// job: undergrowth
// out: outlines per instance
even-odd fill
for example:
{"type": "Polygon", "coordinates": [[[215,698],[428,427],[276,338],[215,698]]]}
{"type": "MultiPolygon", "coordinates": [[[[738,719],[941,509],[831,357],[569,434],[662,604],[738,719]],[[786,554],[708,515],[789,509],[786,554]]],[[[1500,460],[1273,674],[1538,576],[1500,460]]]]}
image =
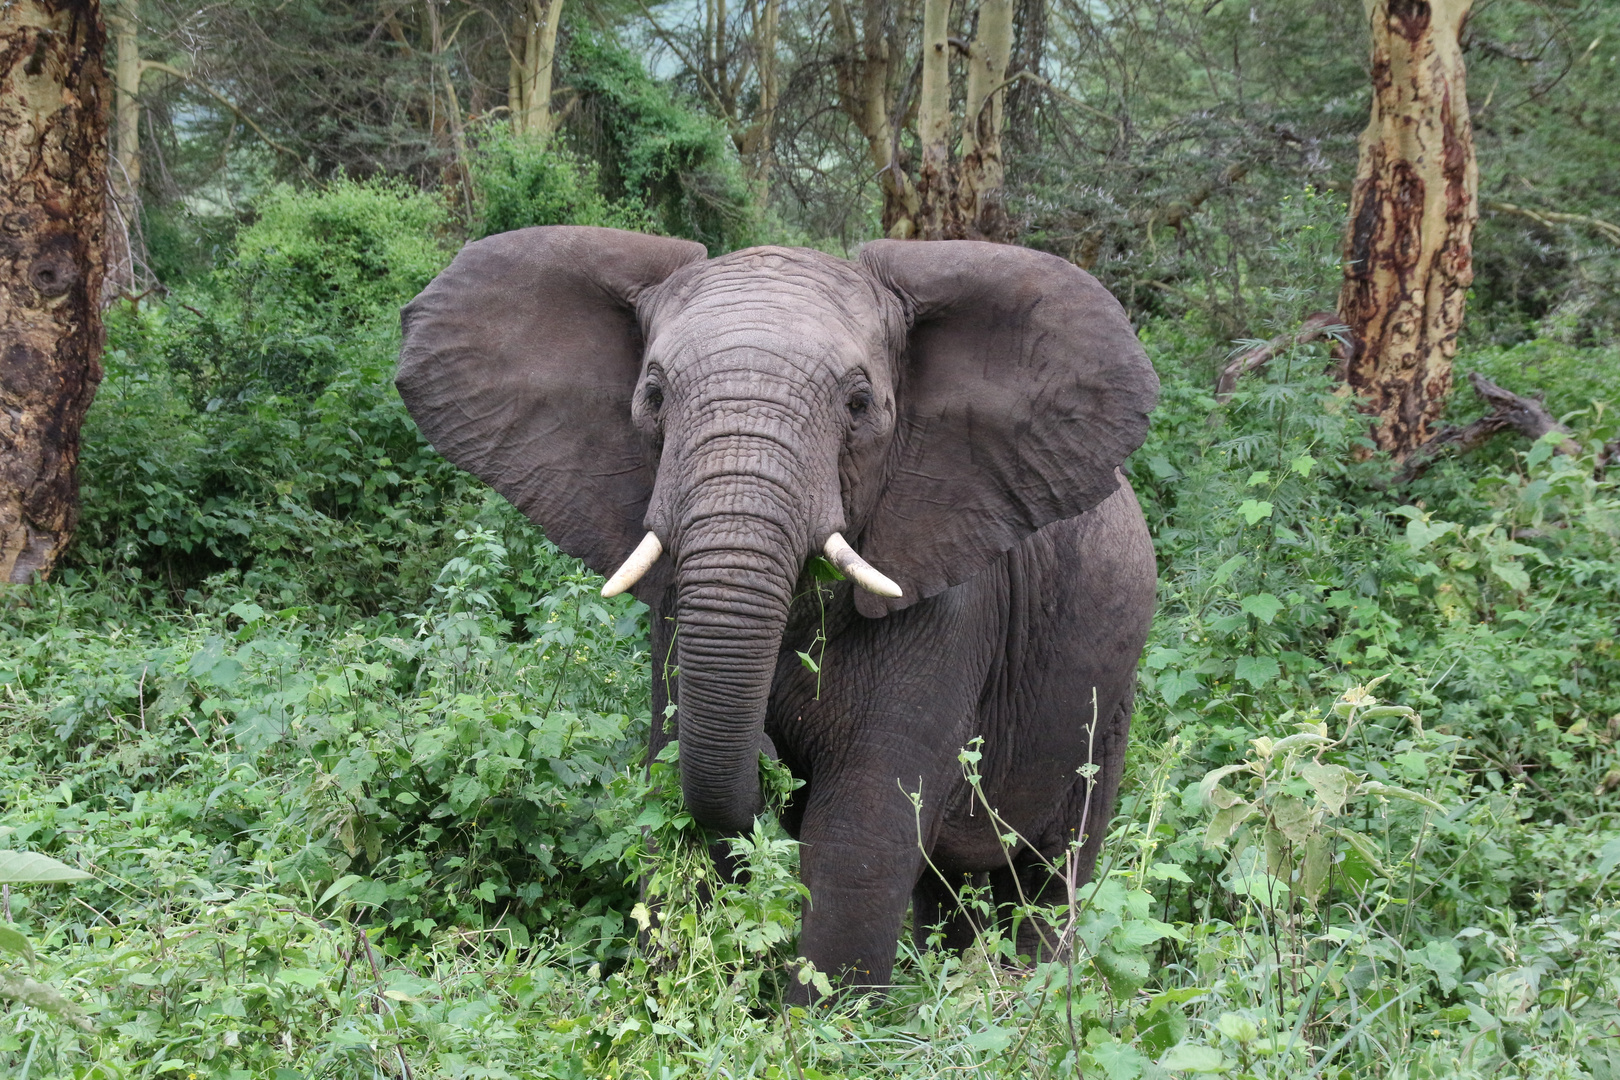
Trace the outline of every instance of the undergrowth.
{"type": "MultiPolygon", "coordinates": [[[[1142,668],[1126,785],[1097,876],[1056,909],[1024,912],[1073,944],[1065,961],[1029,966],[998,930],[960,956],[901,943],[893,993],[785,1010],[787,980],[826,977],[797,963],[797,849],[771,822],[732,842],[746,879],[716,882],[703,837],[680,808],[668,761],[642,760],[649,723],[645,611],[628,598],[601,600],[598,580],[424,446],[390,389],[393,310],[446,253],[399,240],[440,211],[376,186],[352,185],[324,203],[284,195],[214,277],[114,316],[108,380],[86,430],[85,526],[71,565],[53,581],[0,597],[0,854],[44,853],[93,876],[76,882],[7,886],[0,915],[0,1069],[25,1080],[154,1077],[266,1080],[367,1077],[873,1077],[877,1076],[1610,1077],[1620,1074],[1620,922],[1612,882],[1620,865],[1619,495],[1596,455],[1615,436],[1614,353],[1544,340],[1459,360],[1522,392],[1538,384],[1575,432],[1581,456],[1505,440],[1474,460],[1442,462],[1407,489],[1383,487],[1388,465],[1361,458],[1364,422],[1328,380],[1324,346],[1297,345],[1218,403],[1210,375],[1229,349],[1194,323],[1153,323],[1143,335],[1166,387],[1150,440],[1130,465],[1160,552],[1161,605],[1142,668]],[[339,322],[321,299],[335,290],[350,304],[339,322]]],[[[1298,289],[1254,293],[1280,333],[1309,303],[1298,289]]],[[[1289,255],[1305,280],[1321,270],[1308,238],[1289,255]]],[[[767,769],[766,787],[783,796],[793,781],[767,769]]],[[[985,901],[970,889],[961,902],[983,922],[985,901]]]]}

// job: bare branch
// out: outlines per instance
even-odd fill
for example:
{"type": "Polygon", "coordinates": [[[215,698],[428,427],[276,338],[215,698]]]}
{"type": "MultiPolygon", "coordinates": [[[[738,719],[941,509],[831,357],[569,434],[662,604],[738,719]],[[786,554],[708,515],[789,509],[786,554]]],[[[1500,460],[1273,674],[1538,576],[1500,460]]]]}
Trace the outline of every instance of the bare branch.
{"type": "Polygon", "coordinates": [[[1423,475],[1439,456],[1454,447],[1457,453],[1468,453],[1484,445],[1498,434],[1513,429],[1534,442],[1555,431],[1565,437],[1554,447],[1557,453],[1573,457],[1579,455],[1580,449],[1568,430],[1553,417],[1540,400],[1518,395],[1501,387],[1477,372],[1471,372],[1468,379],[1477,393],[1494,411],[1462,428],[1446,427],[1412,452],[1393,482],[1395,486],[1403,486],[1423,475]]]}
{"type": "Polygon", "coordinates": [[[1620,246],[1620,227],[1610,222],[1587,215],[1533,209],[1498,200],[1482,200],[1481,204],[1484,209],[1523,217],[1549,228],[1558,225],[1577,225],[1593,229],[1611,243],[1620,246]]]}
{"type": "Polygon", "coordinates": [[[1278,336],[1265,343],[1245,350],[1232,357],[1218,375],[1215,386],[1216,402],[1225,403],[1234,393],[1238,381],[1244,374],[1264,368],[1270,361],[1287,348],[1321,340],[1345,329],[1337,313],[1330,311],[1318,311],[1307,316],[1297,332],[1278,336]]]}
{"type": "Polygon", "coordinates": [[[142,60],[141,65],[143,70],[156,70],[186,82],[214,99],[229,110],[258,136],[269,147],[292,158],[310,179],[316,178],[299,153],[271,138],[268,133],[235,103],[200,80],[179,69],[158,61],[142,60]]]}

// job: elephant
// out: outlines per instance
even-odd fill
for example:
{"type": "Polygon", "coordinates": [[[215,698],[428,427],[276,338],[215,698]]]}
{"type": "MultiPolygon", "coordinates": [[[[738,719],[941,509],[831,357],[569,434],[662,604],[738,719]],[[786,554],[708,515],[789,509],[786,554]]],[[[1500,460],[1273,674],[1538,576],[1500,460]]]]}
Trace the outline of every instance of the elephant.
{"type": "MultiPolygon", "coordinates": [[[[1144,439],[1159,382],[1121,306],[1093,277],[1061,258],[1027,249],[975,241],[871,241],[851,261],[806,248],[759,247],[710,258],[700,243],[599,228],[549,225],[475,240],[405,309],[396,385],[424,435],[449,461],[489,482],[563,549],[610,578],[603,594],[628,590],[651,609],[653,754],[677,736],[680,786],[690,816],[719,836],[738,835],[763,811],[759,755],[775,757],[803,782],[780,815],[799,848],[807,895],[798,952],[845,989],[888,986],[909,903],[919,942],[941,921],[954,948],[974,940],[951,900],[957,883],[986,873],[1000,895],[1040,896],[1073,843],[1081,882],[1092,874],[1121,780],[1139,658],[1155,605],[1156,562],[1147,524],[1121,466],[1144,439]],[[977,796],[959,755],[977,744],[977,796]],[[997,831],[1018,834],[1009,851],[997,831]]],[[[814,993],[790,979],[792,1001],[814,993]]]]}

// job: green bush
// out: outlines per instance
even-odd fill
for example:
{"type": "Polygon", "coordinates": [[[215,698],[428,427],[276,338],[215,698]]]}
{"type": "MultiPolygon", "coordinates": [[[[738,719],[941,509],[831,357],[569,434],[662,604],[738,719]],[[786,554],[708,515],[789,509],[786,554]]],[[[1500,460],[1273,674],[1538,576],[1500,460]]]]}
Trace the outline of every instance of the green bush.
{"type": "MultiPolygon", "coordinates": [[[[32,943],[0,969],[0,1069],[37,1078],[191,1075],[226,1080],[402,1075],[426,1077],[943,1076],[1473,1077],[1602,1078],[1620,1074],[1620,930],[1611,884],[1620,865],[1620,486],[1595,455],[1617,432],[1614,352],[1546,338],[1459,359],[1521,393],[1540,388],[1572,427],[1581,455],[1508,438],[1402,488],[1366,449],[1364,420],[1330,382],[1324,344],[1292,346],[1218,403],[1210,375],[1230,349],[1201,318],[1148,324],[1141,333],[1165,387],[1148,444],[1129,463],[1160,555],[1161,602],[1141,670],[1124,796],[1096,880],[1053,909],[1013,908],[1074,943],[1065,963],[1028,965],[998,930],[960,957],[901,945],[893,995],[783,1011],[788,980],[825,977],[796,963],[797,848],[769,822],[733,844],[747,878],[713,882],[704,837],[682,810],[668,760],[639,761],[649,723],[645,609],[600,587],[504,503],[426,448],[391,388],[395,306],[445,252],[391,260],[379,222],[429,219],[409,194],[348,187],[335,196],[289,194],[237,263],[110,318],[109,373],[85,433],[85,520],[74,564],[52,582],[0,595],[0,849],[49,853],[95,880],[12,889],[0,951],[32,943]],[[92,1032],[19,989],[24,978],[59,991],[90,1014],[92,1032]],[[321,322],[326,289],[354,323],[321,322]],[[321,263],[317,231],[347,238],[321,263]]],[[[1268,254],[1288,288],[1250,284],[1244,302],[1282,333],[1319,301],[1329,243],[1308,230],[1322,207],[1300,201],[1294,236],[1268,254]]],[[[514,144],[499,178],[513,212],[580,214],[605,206],[567,159],[514,144]]],[[[988,924],[992,900],[968,889],[963,910],[988,924]]],[[[1478,411],[1465,389],[1451,405],[1458,421],[1478,411]]],[[[767,787],[780,797],[792,782],[765,765],[767,787]]]]}
{"type": "Polygon", "coordinates": [[[559,140],[531,139],[515,136],[502,126],[484,133],[470,162],[481,210],[475,232],[479,237],[531,226],[566,224],[600,226],[652,232],[652,220],[633,196],[617,202],[607,200],[599,190],[598,169],[566,149],[559,140]]]}
{"type": "Polygon", "coordinates": [[[266,308],[275,320],[307,327],[310,331],[344,335],[357,326],[395,319],[398,307],[421,290],[446,263],[449,214],[440,198],[388,180],[353,181],[338,179],[313,192],[278,186],[255,206],[256,220],[236,234],[234,257],[221,272],[223,282],[248,310],[266,308]]]}
{"type": "Polygon", "coordinates": [[[760,243],[762,229],[729,140],[719,122],[674,100],[669,89],[649,76],[639,58],[609,37],[575,30],[566,42],[565,57],[569,82],[581,98],[570,123],[577,142],[604,166],[602,178],[608,191],[627,201],[635,200],[646,206],[662,233],[698,240],[716,254],[760,243]]]}

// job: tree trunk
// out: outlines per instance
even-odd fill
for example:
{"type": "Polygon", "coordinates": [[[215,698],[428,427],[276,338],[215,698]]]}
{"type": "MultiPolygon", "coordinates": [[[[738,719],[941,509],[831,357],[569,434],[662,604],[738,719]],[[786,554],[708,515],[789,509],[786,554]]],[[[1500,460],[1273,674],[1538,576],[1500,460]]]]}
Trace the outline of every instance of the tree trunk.
{"type": "Polygon", "coordinates": [[[859,28],[843,0],[830,0],[830,14],[839,54],[834,62],[841,108],[849,115],[867,143],[870,160],[883,197],[881,220],[885,236],[903,239],[913,237],[918,206],[918,192],[898,159],[896,124],[904,124],[904,115],[894,116],[901,77],[895,59],[902,35],[889,33],[893,24],[904,26],[912,11],[908,3],[895,5],[882,0],[864,0],[859,28]]]}
{"type": "Polygon", "coordinates": [[[108,298],[136,289],[136,273],[133,237],[138,234],[141,161],[139,148],[140,84],[143,70],[138,41],[138,0],[122,0],[117,9],[106,13],[106,20],[112,32],[115,54],[113,73],[115,106],[110,171],[110,188],[104,235],[105,276],[102,288],[108,298]]]}
{"type": "Polygon", "coordinates": [[[140,180],[139,136],[141,63],[138,42],[138,0],[122,0],[117,11],[108,15],[107,21],[113,32],[115,48],[115,66],[116,116],[113,142],[114,152],[112,187],[126,208],[133,207],[138,196],[140,180]]]}
{"type": "Polygon", "coordinates": [[[1477,176],[1459,37],[1471,0],[1365,0],[1372,37],[1373,102],[1370,121],[1362,136],[1345,249],[1345,276],[1339,312],[1352,333],[1346,380],[1379,422],[1372,432],[1377,446],[1400,459],[1429,438],[1452,384],[1452,363],[1471,275],[1471,237],[1477,217],[1477,176]]]}
{"type": "Polygon", "coordinates": [[[0,15],[0,157],[0,365],[0,581],[23,584],[49,572],[71,538],[78,514],[76,473],[80,425],[100,379],[101,328],[98,305],[102,275],[103,216],[107,186],[105,37],[96,0],[12,0],[0,15]]]}
{"type": "Polygon", "coordinates": [[[754,27],[756,63],[759,83],[759,108],[752,125],[745,158],[749,171],[752,190],[757,204],[763,208],[768,202],[773,149],[774,122],[778,91],[777,53],[780,0],[764,0],[763,15],[758,17],[754,27]]]}
{"type": "Polygon", "coordinates": [[[964,238],[1006,240],[1010,231],[1004,204],[1002,142],[1006,77],[1012,45],[1013,0],[980,0],[977,29],[969,57],[961,147],[956,184],[957,215],[964,238]]]}
{"type": "Polygon", "coordinates": [[[917,117],[917,138],[920,152],[916,186],[918,207],[915,224],[915,237],[926,240],[950,238],[961,231],[957,220],[950,155],[951,127],[949,65],[950,58],[949,29],[950,0],[924,0],[921,69],[921,85],[917,117]]]}
{"type": "Polygon", "coordinates": [[[516,94],[509,104],[515,134],[539,137],[547,135],[553,130],[551,105],[555,51],[563,0],[529,0],[527,12],[520,21],[522,53],[513,57],[511,85],[516,94]]]}

